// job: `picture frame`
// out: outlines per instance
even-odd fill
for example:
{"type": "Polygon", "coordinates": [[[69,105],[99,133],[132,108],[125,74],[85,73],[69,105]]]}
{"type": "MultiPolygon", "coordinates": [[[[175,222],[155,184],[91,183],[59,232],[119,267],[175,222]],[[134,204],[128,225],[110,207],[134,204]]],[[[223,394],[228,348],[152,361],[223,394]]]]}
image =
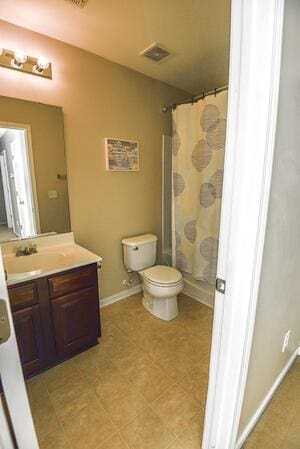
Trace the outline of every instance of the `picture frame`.
{"type": "Polygon", "coordinates": [[[135,172],[139,171],[139,145],[138,141],[123,139],[105,137],[105,149],[106,171],[123,172],[135,172]]]}

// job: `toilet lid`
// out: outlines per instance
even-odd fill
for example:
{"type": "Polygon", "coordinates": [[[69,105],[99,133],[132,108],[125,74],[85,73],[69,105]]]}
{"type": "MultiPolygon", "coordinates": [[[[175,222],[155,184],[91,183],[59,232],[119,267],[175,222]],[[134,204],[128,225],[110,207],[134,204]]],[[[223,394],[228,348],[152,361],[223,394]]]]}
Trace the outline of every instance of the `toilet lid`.
{"type": "Polygon", "coordinates": [[[174,284],[179,282],[182,280],[182,276],[180,272],[176,269],[171,267],[159,265],[154,266],[147,269],[143,272],[145,278],[151,282],[153,282],[159,284],[174,284]]]}

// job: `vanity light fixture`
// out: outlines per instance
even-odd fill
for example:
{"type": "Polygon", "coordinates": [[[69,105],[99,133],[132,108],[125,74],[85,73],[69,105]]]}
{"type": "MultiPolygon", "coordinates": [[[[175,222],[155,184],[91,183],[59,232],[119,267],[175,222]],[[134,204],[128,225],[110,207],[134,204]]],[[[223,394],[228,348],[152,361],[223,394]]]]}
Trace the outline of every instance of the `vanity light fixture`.
{"type": "Polygon", "coordinates": [[[8,68],[16,70],[25,73],[40,76],[45,78],[52,79],[52,67],[50,61],[45,56],[41,56],[37,58],[29,56],[22,50],[17,50],[13,51],[0,48],[0,67],[8,68]]]}

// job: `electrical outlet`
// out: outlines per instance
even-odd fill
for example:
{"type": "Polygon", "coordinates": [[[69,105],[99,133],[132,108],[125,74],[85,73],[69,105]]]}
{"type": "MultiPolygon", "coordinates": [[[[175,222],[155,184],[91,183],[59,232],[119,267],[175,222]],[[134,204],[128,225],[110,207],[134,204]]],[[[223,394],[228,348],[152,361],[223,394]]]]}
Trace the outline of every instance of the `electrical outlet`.
{"type": "Polygon", "coordinates": [[[286,352],[285,351],[289,343],[290,336],[291,332],[291,330],[288,330],[284,336],[282,348],[282,352],[286,352]]]}

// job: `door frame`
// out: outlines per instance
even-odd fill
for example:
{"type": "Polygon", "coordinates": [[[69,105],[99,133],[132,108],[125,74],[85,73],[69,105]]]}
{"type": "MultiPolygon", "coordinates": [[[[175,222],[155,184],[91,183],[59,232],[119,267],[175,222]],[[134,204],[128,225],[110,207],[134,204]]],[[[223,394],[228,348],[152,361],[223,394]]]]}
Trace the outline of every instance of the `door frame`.
{"type": "Polygon", "coordinates": [[[225,295],[216,291],[214,321],[208,394],[206,408],[204,433],[202,444],[202,449],[232,449],[236,448],[239,423],[245,390],[251,350],[261,270],[271,182],[280,79],[282,36],[284,13],[284,0],[232,0],[230,69],[227,131],[219,249],[217,277],[226,280],[226,288],[225,295]]]}
{"type": "MultiPolygon", "coordinates": [[[[19,449],[39,449],[39,446],[30,407],[24,380],[16,338],[12,315],[5,278],[1,249],[0,246],[0,298],[4,300],[6,304],[11,334],[8,340],[0,345],[0,375],[4,393],[16,441],[19,449]]],[[[13,449],[14,447],[11,436],[2,402],[0,399],[0,424],[1,428],[0,441],[0,447],[3,446],[3,449],[13,449]]]]}
{"type": "Polygon", "coordinates": [[[20,130],[25,130],[25,140],[27,148],[28,163],[30,172],[30,182],[31,184],[34,209],[34,213],[36,226],[37,235],[41,233],[40,221],[38,201],[36,182],[35,169],[33,153],[32,135],[31,130],[31,126],[27,124],[12,122],[0,121],[0,127],[4,128],[20,130]]]}
{"type": "Polygon", "coordinates": [[[1,174],[4,193],[5,205],[6,212],[7,218],[7,224],[8,228],[14,228],[13,216],[12,211],[11,197],[9,183],[8,178],[8,174],[6,156],[6,150],[3,150],[1,154],[0,155],[0,170],[1,174]]]}

